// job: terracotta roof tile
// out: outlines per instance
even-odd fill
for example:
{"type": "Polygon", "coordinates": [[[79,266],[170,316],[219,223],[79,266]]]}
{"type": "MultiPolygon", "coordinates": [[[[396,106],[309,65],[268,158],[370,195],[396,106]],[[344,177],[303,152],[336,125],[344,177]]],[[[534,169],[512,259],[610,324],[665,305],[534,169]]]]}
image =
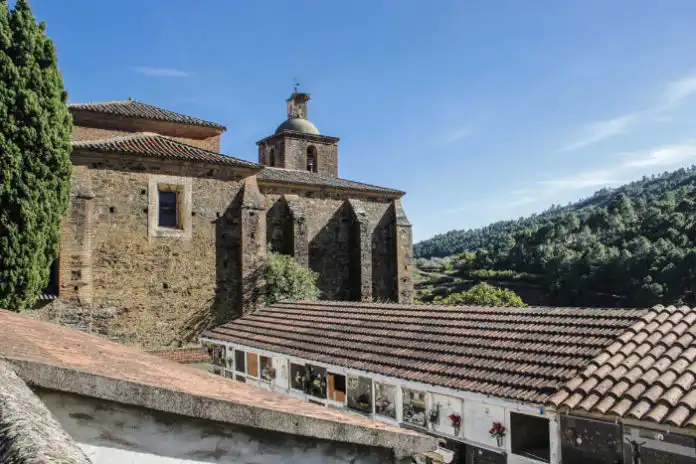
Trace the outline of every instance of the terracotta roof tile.
{"type": "Polygon", "coordinates": [[[387,194],[400,197],[404,195],[404,192],[397,190],[348,180],[323,174],[300,170],[289,169],[270,167],[266,167],[258,176],[260,183],[283,184],[293,184],[312,187],[354,190],[387,194]]]}
{"type": "Polygon", "coordinates": [[[611,344],[595,357],[591,364],[597,368],[587,369],[562,387],[550,402],[561,410],[570,410],[595,403],[595,412],[656,422],[681,427],[696,427],[696,315],[696,309],[657,306],[641,317],[642,321],[635,324],[617,338],[623,345],[619,347],[611,344]],[[621,354],[629,355],[621,364],[622,371],[617,366],[621,354]],[[582,387],[600,384],[590,391],[582,387]],[[613,370],[607,375],[607,366],[613,370]]]}
{"type": "MultiPolygon", "coordinates": [[[[571,308],[495,308],[381,304],[323,301],[319,302],[287,302],[264,308],[203,334],[204,338],[229,342],[331,364],[361,369],[369,372],[501,397],[542,403],[562,385],[583,370],[589,373],[588,363],[648,312],[640,309],[614,310],[571,308]]],[[[593,378],[589,391],[600,382],[593,378]]]]}
{"type": "Polygon", "coordinates": [[[72,112],[82,111],[141,119],[154,120],[192,126],[207,127],[217,129],[223,131],[227,129],[224,126],[216,123],[185,115],[161,108],[133,100],[125,100],[123,101],[76,103],[67,105],[72,112]]]}
{"type": "Polygon", "coordinates": [[[262,169],[261,165],[186,144],[170,138],[156,134],[148,133],[137,133],[131,135],[119,136],[106,139],[79,141],[72,142],[73,149],[81,149],[101,153],[116,153],[150,157],[162,159],[180,160],[258,169],[262,169]]]}

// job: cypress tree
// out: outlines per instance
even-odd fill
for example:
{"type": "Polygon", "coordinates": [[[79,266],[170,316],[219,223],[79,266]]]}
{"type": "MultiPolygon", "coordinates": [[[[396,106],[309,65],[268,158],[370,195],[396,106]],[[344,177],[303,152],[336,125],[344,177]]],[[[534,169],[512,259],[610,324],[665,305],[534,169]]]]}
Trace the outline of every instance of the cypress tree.
{"type": "Polygon", "coordinates": [[[9,9],[7,0],[0,0],[0,307],[16,310],[21,310],[32,306],[49,279],[50,266],[58,254],[61,219],[67,211],[71,186],[70,139],[72,121],[66,104],[67,96],[57,64],[56,54],[52,41],[45,35],[45,24],[36,21],[26,0],[18,0],[13,10],[9,9]]]}

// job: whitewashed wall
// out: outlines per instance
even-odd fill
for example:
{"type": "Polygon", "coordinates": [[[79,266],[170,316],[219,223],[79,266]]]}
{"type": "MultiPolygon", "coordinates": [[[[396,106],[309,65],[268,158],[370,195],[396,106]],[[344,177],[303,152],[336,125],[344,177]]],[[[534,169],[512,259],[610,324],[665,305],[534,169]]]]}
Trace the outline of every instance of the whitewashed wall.
{"type": "MultiPolygon", "coordinates": [[[[228,356],[232,357],[235,346],[244,351],[272,357],[278,374],[281,366],[286,365],[289,374],[289,363],[303,364],[307,363],[326,368],[333,373],[369,377],[375,382],[382,382],[397,386],[397,419],[393,420],[377,415],[370,415],[374,420],[395,425],[402,423],[403,388],[428,392],[427,400],[428,410],[439,401],[441,404],[440,425],[430,425],[422,430],[449,438],[454,438],[475,446],[507,453],[507,462],[511,464],[536,464],[543,462],[512,454],[510,439],[510,412],[518,412],[536,416],[542,416],[549,421],[550,447],[550,464],[560,464],[560,428],[556,413],[531,404],[516,402],[469,392],[415,382],[368,372],[309,360],[245,346],[222,342],[210,339],[201,339],[202,342],[225,345],[228,350],[228,356]],[[493,422],[500,422],[505,426],[506,434],[500,447],[488,433],[493,422]],[[458,436],[454,436],[454,431],[447,416],[458,410],[463,420],[458,436]]],[[[247,383],[273,389],[293,397],[307,401],[321,402],[316,398],[291,388],[289,383],[274,381],[272,385],[266,382],[248,377],[247,383]]],[[[335,402],[323,401],[325,405],[336,406],[335,402]]],[[[349,412],[366,416],[350,409],[345,409],[349,412]]]]}
{"type": "Polygon", "coordinates": [[[287,464],[353,463],[374,463],[393,462],[389,454],[373,448],[352,446],[338,442],[331,442],[261,430],[224,424],[126,406],[73,395],[39,390],[36,393],[65,430],[92,459],[95,464],[176,464],[224,463],[287,464]]]}

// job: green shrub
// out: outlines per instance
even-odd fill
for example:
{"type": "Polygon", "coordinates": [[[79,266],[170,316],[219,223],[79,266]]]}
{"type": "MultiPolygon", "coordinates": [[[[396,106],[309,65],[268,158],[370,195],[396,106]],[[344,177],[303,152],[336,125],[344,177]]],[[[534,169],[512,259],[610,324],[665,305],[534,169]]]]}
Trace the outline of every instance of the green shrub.
{"type": "Polygon", "coordinates": [[[527,306],[520,297],[513,290],[497,288],[484,282],[476,285],[464,292],[453,293],[445,297],[436,297],[433,302],[439,304],[466,305],[508,307],[523,307],[527,306]]]}
{"type": "Polygon", "coordinates": [[[267,264],[267,283],[266,304],[273,304],[279,301],[286,300],[317,300],[319,297],[319,291],[316,284],[318,277],[317,273],[299,264],[293,256],[286,255],[275,252],[269,252],[267,264]]]}

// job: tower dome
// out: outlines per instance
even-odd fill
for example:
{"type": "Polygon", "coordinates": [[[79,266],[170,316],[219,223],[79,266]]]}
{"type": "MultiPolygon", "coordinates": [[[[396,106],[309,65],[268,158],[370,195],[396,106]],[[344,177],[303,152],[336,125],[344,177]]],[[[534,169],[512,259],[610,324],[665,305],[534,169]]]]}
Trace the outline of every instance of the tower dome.
{"type": "Polygon", "coordinates": [[[316,126],[313,123],[306,119],[298,117],[290,117],[285,121],[276,129],[275,134],[279,134],[285,131],[293,131],[302,133],[319,135],[320,133],[316,126]]]}

